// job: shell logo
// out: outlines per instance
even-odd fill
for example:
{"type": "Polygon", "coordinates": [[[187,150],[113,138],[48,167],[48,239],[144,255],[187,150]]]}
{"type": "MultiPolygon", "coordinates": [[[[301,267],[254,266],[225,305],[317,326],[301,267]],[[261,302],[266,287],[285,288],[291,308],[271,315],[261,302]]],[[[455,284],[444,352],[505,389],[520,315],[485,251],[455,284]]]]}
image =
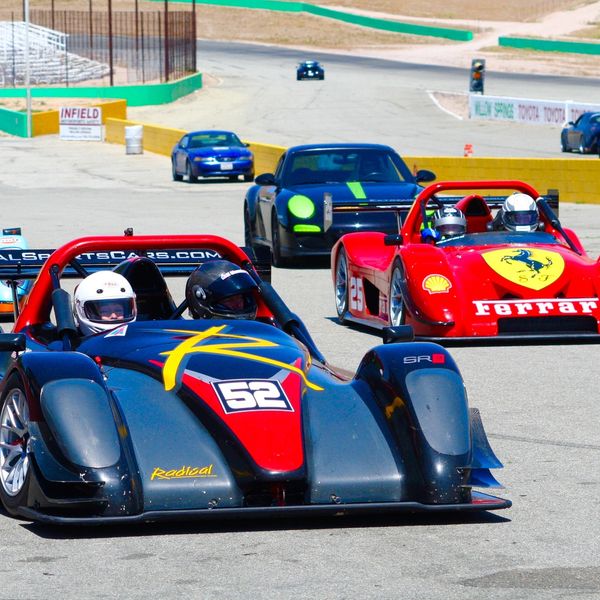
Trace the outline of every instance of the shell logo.
{"type": "Polygon", "coordinates": [[[442,293],[446,293],[451,289],[452,285],[449,279],[442,275],[438,274],[433,274],[426,277],[423,281],[422,288],[431,294],[442,293]]]}

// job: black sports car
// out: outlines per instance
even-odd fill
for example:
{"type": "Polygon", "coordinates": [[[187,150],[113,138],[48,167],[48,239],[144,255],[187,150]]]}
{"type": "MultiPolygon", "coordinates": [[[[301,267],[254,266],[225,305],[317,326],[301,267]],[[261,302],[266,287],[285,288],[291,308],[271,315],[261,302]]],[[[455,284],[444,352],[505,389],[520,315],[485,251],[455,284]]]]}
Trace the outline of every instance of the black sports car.
{"type": "Polygon", "coordinates": [[[320,80],[324,80],[325,76],[325,72],[323,66],[317,61],[311,60],[300,62],[300,64],[297,67],[296,76],[297,80],[314,79],[320,80]]]}
{"type": "Polygon", "coordinates": [[[367,352],[355,374],[345,375],[327,363],[298,317],[288,309],[272,287],[261,279],[245,251],[218,236],[130,236],[78,238],[55,251],[41,264],[42,251],[1,251],[0,277],[10,280],[37,277],[12,333],[0,333],[0,498],[8,514],[48,523],[148,522],[169,519],[218,519],[404,511],[476,511],[506,508],[511,502],[473,490],[498,486],[488,469],[502,466],[491,450],[477,410],[469,408],[461,374],[448,352],[436,344],[409,341],[394,343],[406,331],[388,330],[388,342],[367,352]],[[164,276],[185,276],[210,257],[230,260],[233,270],[223,276],[250,274],[257,311],[255,320],[185,318],[186,301],[176,304],[164,276]],[[85,337],[75,328],[69,293],[61,286],[63,277],[78,278],[100,269],[114,270],[128,279],[136,294],[138,319],[85,337]]]}
{"type": "Polygon", "coordinates": [[[306,145],[291,147],[281,156],[274,173],[260,174],[247,192],[244,207],[245,244],[252,247],[265,246],[271,249],[273,265],[284,266],[292,257],[328,257],[333,244],[345,233],[368,230],[397,234],[399,217],[408,211],[418,193],[423,189],[418,183],[432,181],[436,177],[431,171],[421,170],[414,175],[395,150],[385,145],[363,143],[351,144],[336,143],[306,145]],[[376,212],[379,205],[383,211],[376,212]],[[392,211],[397,206],[399,213],[392,211]]]}

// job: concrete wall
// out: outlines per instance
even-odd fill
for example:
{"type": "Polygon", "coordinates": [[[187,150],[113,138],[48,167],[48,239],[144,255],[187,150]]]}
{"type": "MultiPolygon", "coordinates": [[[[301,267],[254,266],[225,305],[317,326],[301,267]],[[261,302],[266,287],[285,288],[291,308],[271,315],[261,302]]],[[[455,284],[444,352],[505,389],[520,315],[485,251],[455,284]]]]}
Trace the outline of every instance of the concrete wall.
{"type": "MultiPolygon", "coordinates": [[[[541,193],[545,193],[549,189],[559,189],[560,201],[565,201],[600,204],[600,160],[595,156],[549,159],[527,158],[488,158],[460,157],[404,156],[404,159],[414,173],[417,169],[430,169],[436,173],[438,181],[449,180],[491,180],[495,179],[522,180],[530,184],[541,193]]],[[[172,148],[185,131],[131,121],[115,119],[107,119],[106,128],[106,142],[125,144],[124,127],[130,125],[144,125],[143,148],[149,151],[170,156],[172,148]]],[[[278,159],[286,148],[247,140],[255,156],[255,173],[273,172],[278,159]]]]}

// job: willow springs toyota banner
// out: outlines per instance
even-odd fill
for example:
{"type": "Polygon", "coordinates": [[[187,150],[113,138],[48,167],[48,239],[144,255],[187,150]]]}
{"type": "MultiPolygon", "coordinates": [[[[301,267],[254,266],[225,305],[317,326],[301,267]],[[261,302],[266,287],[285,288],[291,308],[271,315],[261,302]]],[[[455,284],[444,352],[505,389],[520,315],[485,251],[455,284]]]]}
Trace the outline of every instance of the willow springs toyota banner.
{"type": "Polygon", "coordinates": [[[477,94],[469,94],[469,119],[509,121],[533,124],[562,126],[567,122],[576,120],[583,112],[592,111],[600,111],[600,104],[592,104],[558,101],[527,99],[506,97],[488,96],[477,94]]]}

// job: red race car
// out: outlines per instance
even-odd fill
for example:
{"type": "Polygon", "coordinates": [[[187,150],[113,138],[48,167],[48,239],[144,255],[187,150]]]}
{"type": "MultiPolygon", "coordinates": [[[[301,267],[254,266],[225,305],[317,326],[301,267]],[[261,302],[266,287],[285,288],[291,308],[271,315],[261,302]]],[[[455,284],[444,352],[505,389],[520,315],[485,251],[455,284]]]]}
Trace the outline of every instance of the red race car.
{"type": "Polygon", "coordinates": [[[398,235],[367,232],[345,234],[333,248],[331,258],[336,307],[340,322],[349,321],[376,328],[412,325],[416,338],[446,343],[600,342],[600,261],[588,258],[575,232],[562,227],[548,200],[529,185],[519,181],[477,181],[473,182],[440,182],[431,185],[421,192],[405,216],[398,235]],[[438,222],[462,222],[462,230],[443,237],[433,226],[440,213],[447,215],[438,222]],[[449,197],[449,193],[470,191],[490,194],[489,190],[516,190],[507,196],[483,196],[475,193],[449,197]],[[530,211],[510,213],[510,205],[524,200],[530,211]]]}

